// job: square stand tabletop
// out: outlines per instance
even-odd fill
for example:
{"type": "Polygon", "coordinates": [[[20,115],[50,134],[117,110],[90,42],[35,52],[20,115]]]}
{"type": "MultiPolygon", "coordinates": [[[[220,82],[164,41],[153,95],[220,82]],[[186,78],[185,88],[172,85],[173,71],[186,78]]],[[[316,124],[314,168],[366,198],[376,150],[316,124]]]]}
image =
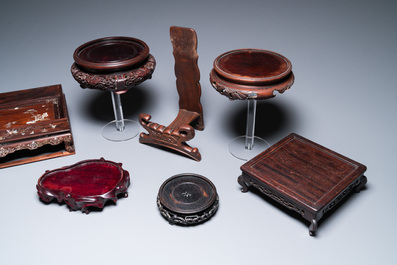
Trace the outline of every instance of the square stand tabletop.
{"type": "Polygon", "coordinates": [[[366,183],[368,179],[363,175],[367,167],[361,164],[296,134],[290,134],[269,148],[246,163],[241,167],[242,173],[238,180],[243,192],[247,192],[250,186],[253,186],[263,193],[286,207],[299,213],[302,217],[311,222],[309,229],[310,235],[314,235],[317,229],[318,220],[339,202],[353,189],[358,193],[366,183]]]}

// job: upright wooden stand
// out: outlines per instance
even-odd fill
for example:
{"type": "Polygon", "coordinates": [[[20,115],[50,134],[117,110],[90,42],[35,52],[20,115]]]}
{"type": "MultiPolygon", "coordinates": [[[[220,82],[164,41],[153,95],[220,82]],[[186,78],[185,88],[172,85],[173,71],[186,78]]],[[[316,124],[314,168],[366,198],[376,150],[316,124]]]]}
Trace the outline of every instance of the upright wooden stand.
{"type": "Polygon", "coordinates": [[[181,153],[197,161],[201,161],[201,156],[197,148],[192,148],[185,142],[191,140],[195,135],[195,129],[200,130],[204,130],[203,112],[200,100],[201,92],[201,87],[199,82],[200,78],[200,73],[197,63],[198,59],[197,48],[197,37],[196,33],[193,29],[171,26],[170,31],[171,40],[173,47],[173,52],[175,60],[175,70],[177,90],[180,98],[179,103],[179,113],[173,122],[167,127],[149,121],[152,117],[147,114],[140,114],[140,123],[149,133],[140,133],[140,142],[150,144],[157,145],[169,148],[181,153]]]}

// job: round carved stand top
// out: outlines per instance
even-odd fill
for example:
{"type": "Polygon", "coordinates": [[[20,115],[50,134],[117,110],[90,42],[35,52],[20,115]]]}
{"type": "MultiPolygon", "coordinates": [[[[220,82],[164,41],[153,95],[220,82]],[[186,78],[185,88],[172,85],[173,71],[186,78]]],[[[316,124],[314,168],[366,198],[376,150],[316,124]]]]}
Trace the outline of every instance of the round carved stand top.
{"type": "Polygon", "coordinates": [[[281,55],[271,51],[256,49],[240,49],[227,52],[217,57],[214,62],[214,67],[210,74],[210,80],[212,85],[217,91],[233,100],[240,99],[267,99],[275,96],[274,91],[281,93],[290,88],[294,82],[294,76],[292,72],[292,64],[288,59],[281,55]]]}
{"type": "Polygon", "coordinates": [[[185,173],[173,176],[165,181],[160,188],[157,199],[157,204],[161,213],[171,224],[192,225],[206,221],[214,215],[218,208],[219,200],[214,184],[209,180],[201,175],[185,173]]]}
{"type": "Polygon", "coordinates": [[[150,79],[155,68],[156,63],[154,57],[149,52],[149,48],[146,43],[138,39],[126,37],[107,37],[88,42],[78,47],[75,51],[73,56],[75,61],[71,68],[72,75],[82,88],[88,88],[104,90],[122,93],[148,79],[150,79]]]}

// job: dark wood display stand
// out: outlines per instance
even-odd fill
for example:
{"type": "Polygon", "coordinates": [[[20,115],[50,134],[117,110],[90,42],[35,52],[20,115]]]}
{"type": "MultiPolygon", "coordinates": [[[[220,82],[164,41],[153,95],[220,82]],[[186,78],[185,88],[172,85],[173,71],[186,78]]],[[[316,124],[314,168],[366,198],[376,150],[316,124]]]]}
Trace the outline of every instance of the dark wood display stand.
{"type": "Polygon", "coordinates": [[[0,168],[18,165],[42,160],[57,157],[75,154],[75,149],[68,114],[65,96],[62,91],[61,85],[48,86],[0,94],[0,168]],[[51,146],[51,148],[45,148],[51,146]]]}
{"type": "Polygon", "coordinates": [[[258,49],[239,49],[227,52],[217,57],[214,61],[214,67],[210,74],[210,81],[213,87],[221,94],[232,100],[257,99],[267,99],[275,96],[274,91],[282,93],[291,87],[294,81],[294,76],[292,72],[292,64],[287,58],[277,53],[270,51],[258,49]]]}
{"type": "Polygon", "coordinates": [[[219,199],[214,184],[206,178],[197,174],[185,173],[183,174],[176,175],[166,180],[159,189],[157,200],[158,207],[163,217],[168,220],[170,224],[187,225],[195,225],[206,221],[212,217],[216,212],[219,206],[219,199]]]}
{"type": "Polygon", "coordinates": [[[227,97],[231,100],[247,100],[247,112],[246,135],[235,138],[229,145],[229,150],[232,155],[242,160],[248,160],[269,147],[269,144],[263,139],[254,135],[255,127],[256,105],[258,100],[262,100],[274,97],[276,91],[282,93],[291,87],[294,82],[294,75],[292,71],[292,64],[287,58],[277,53],[270,51],[258,49],[239,49],[227,52],[217,57],[214,61],[214,67],[210,73],[210,81],[213,87],[221,94],[227,97]]]}
{"type": "Polygon", "coordinates": [[[39,196],[44,202],[48,203],[56,199],[59,203],[64,202],[70,207],[70,210],[80,210],[86,214],[90,213],[92,208],[103,208],[108,201],[116,202],[120,195],[128,197],[127,189],[130,184],[130,179],[128,171],[122,169],[122,164],[102,159],[80,161],[73,165],[54,170],[47,171],[40,177],[36,186],[39,196]]]}
{"type": "Polygon", "coordinates": [[[123,94],[128,90],[151,78],[156,63],[154,58],[149,52],[149,48],[146,43],[139,39],[128,37],[107,37],[88,42],[78,47],[75,51],[73,55],[75,62],[71,68],[72,75],[82,88],[88,88],[115,92],[119,94],[123,94]]]}
{"type": "Polygon", "coordinates": [[[179,113],[173,122],[167,127],[149,121],[152,117],[147,114],[140,114],[140,123],[150,134],[141,133],[140,138],[140,142],[169,148],[179,152],[197,161],[201,161],[201,156],[198,149],[190,147],[186,142],[192,139],[195,135],[194,129],[200,130],[204,130],[203,112],[200,100],[201,92],[201,87],[199,82],[200,74],[197,62],[198,58],[197,49],[197,35],[193,29],[172,26],[170,29],[171,40],[173,47],[173,52],[175,59],[175,74],[177,79],[176,84],[180,99],[179,102],[179,113]]]}
{"type": "Polygon", "coordinates": [[[278,202],[289,209],[298,212],[305,219],[312,223],[309,228],[310,235],[314,235],[317,229],[319,219],[328,211],[338,203],[352,190],[359,192],[367,182],[367,178],[363,175],[366,170],[365,166],[296,134],[291,134],[286,137],[265,151],[246,163],[241,167],[242,175],[238,178],[238,182],[242,187],[242,192],[247,192],[249,187],[253,186],[267,196],[278,202]]]}
{"type": "Polygon", "coordinates": [[[123,141],[130,140],[139,134],[139,124],[135,121],[124,119],[121,99],[120,95],[132,88],[151,78],[155,68],[156,63],[154,57],[149,52],[149,48],[145,42],[136,38],[126,37],[107,37],[88,42],[78,47],[75,51],[73,56],[75,61],[71,68],[72,75],[82,88],[88,88],[109,91],[111,92],[115,120],[103,127],[102,132],[103,137],[111,141],[123,141]]]}

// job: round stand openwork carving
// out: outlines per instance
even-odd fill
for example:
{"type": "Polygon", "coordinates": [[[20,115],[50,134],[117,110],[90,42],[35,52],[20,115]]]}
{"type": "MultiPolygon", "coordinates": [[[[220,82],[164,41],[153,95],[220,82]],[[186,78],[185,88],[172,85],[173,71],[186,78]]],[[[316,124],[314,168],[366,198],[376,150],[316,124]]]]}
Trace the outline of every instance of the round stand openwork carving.
{"type": "Polygon", "coordinates": [[[164,182],[160,188],[157,199],[157,205],[163,217],[168,220],[170,224],[189,225],[195,225],[206,221],[212,217],[216,212],[219,206],[219,198],[214,185],[211,181],[201,175],[185,173],[173,176],[164,182]]]}

